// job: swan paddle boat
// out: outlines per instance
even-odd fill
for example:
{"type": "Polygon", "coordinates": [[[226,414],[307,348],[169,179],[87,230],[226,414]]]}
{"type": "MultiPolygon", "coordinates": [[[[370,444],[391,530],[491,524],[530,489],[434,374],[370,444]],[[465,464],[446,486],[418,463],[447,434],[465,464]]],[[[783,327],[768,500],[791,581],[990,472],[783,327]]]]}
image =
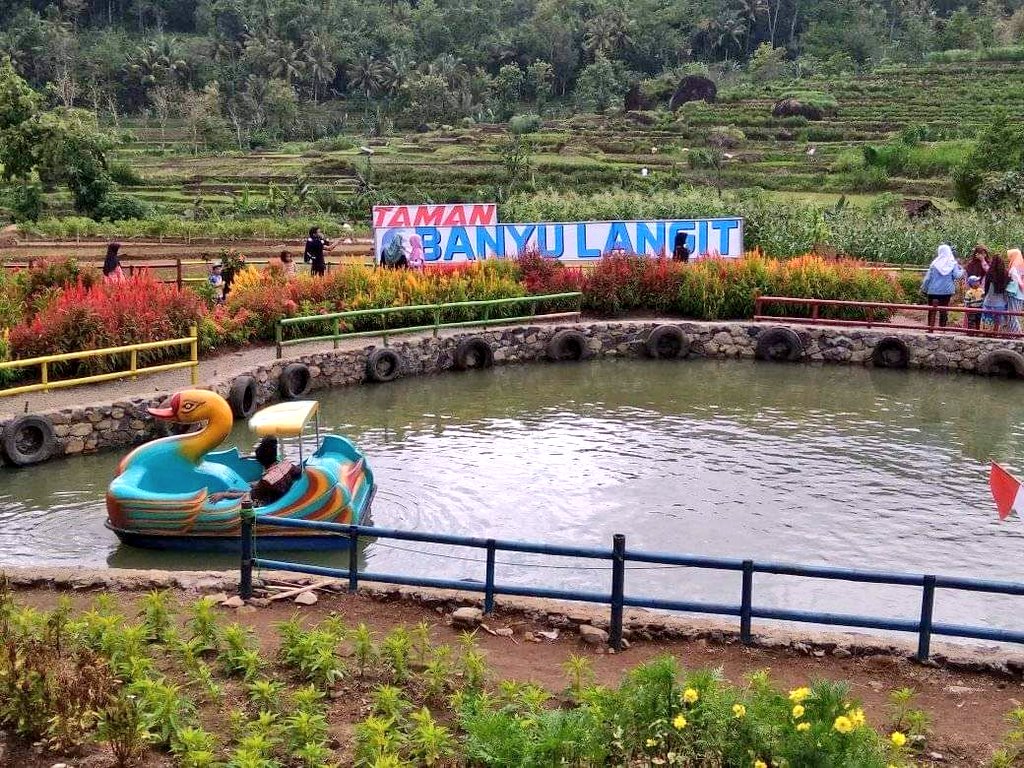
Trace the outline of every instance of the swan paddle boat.
{"type": "Polygon", "coordinates": [[[295,528],[281,528],[259,524],[261,518],[281,517],[356,525],[367,520],[375,491],[374,476],[364,455],[346,438],[331,434],[320,436],[317,401],[291,401],[267,407],[251,417],[248,427],[270,447],[271,459],[242,456],[237,449],[215,451],[234,427],[231,408],[221,395],[205,390],[192,389],[178,392],[158,408],[147,409],[156,418],[185,425],[204,424],[201,430],[157,439],[135,449],[122,459],[106,494],[109,527],[124,544],[153,549],[238,552],[240,545],[240,514],[243,497],[252,497],[257,515],[257,546],[260,551],[346,549],[352,545],[348,537],[295,528]],[[276,444],[279,438],[298,440],[298,464],[280,459],[276,444]],[[311,422],[315,425],[316,451],[304,456],[304,435],[311,422]]]}

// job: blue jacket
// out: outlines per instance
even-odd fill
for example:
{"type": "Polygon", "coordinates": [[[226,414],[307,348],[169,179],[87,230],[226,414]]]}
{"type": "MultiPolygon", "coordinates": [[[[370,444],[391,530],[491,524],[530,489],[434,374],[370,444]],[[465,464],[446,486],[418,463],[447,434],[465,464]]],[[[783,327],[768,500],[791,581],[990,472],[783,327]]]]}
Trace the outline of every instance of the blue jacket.
{"type": "Polygon", "coordinates": [[[953,295],[955,292],[955,283],[963,277],[965,273],[964,269],[960,265],[956,265],[951,273],[947,275],[942,275],[934,268],[929,268],[921,287],[922,292],[928,295],[941,296],[953,295]]]}

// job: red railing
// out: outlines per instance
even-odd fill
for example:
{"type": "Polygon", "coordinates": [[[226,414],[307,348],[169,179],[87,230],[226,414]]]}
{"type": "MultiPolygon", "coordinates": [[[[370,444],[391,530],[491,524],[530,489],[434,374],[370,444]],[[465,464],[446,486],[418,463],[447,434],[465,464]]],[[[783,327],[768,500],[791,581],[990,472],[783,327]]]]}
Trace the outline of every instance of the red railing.
{"type": "MultiPolygon", "coordinates": [[[[136,263],[124,258],[121,262],[122,269],[130,276],[143,271],[150,272],[157,282],[175,284],[180,290],[185,284],[206,282],[207,277],[206,272],[212,264],[219,263],[219,259],[170,259],[164,260],[143,258],[136,263]],[[173,271],[173,276],[169,275],[167,271],[173,271]]],[[[10,261],[0,262],[0,268],[16,271],[32,267],[35,260],[29,259],[25,261],[10,261]]],[[[266,266],[270,261],[269,257],[247,258],[246,264],[257,267],[266,266]]],[[[102,267],[102,260],[80,260],[79,264],[94,267],[98,269],[102,267]]],[[[342,262],[327,260],[328,271],[342,262]]]]}
{"type": "Polygon", "coordinates": [[[934,304],[927,305],[816,299],[769,296],[757,296],[755,300],[753,321],[758,322],[770,321],[774,322],[859,327],[878,327],[929,332],[955,333],[989,337],[1024,337],[1024,332],[1000,330],[1000,326],[1006,327],[1007,323],[1003,318],[1017,318],[1024,328],[1024,312],[1017,312],[960,306],[945,307],[934,304]],[[773,315],[766,314],[764,309],[773,305],[799,307],[808,310],[810,316],[773,315]],[[828,316],[821,311],[827,309],[862,311],[865,319],[845,319],[828,316]],[[924,313],[925,321],[921,323],[905,322],[892,322],[893,316],[908,313],[924,313]],[[981,315],[995,319],[994,329],[983,329],[968,321],[977,316],[980,325],[981,315]],[[954,315],[962,316],[957,323],[942,323],[943,316],[951,320],[954,315]]]}

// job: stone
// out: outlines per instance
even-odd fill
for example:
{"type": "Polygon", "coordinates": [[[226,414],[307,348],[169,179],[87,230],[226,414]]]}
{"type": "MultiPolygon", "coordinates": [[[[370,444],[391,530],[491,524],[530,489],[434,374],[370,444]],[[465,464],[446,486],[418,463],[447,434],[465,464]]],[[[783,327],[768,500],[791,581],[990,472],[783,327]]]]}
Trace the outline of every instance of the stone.
{"type": "Polygon", "coordinates": [[[68,441],[65,445],[64,452],[67,454],[78,454],[83,452],[85,448],[85,444],[83,440],[75,438],[68,441]]]}
{"type": "Polygon", "coordinates": [[[506,627],[502,627],[493,631],[496,636],[509,638],[514,636],[514,629],[506,627]]]}
{"type": "Polygon", "coordinates": [[[71,429],[69,434],[74,437],[84,437],[92,433],[93,429],[92,424],[86,423],[81,423],[73,426],[71,429]]]}
{"type": "Polygon", "coordinates": [[[251,605],[260,608],[265,608],[271,606],[271,602],[268,598],[255,597],[257,598],[252,598],[249,602],[251,605]]]}
{"type": "Polygon", "coordinates": [[[983,689],[969,687],[962,685],[950,685],[943,688],[946,693],[957,696],[964,696],[983,692],[983,689]]]}
{"type": "Polygon", "coordinates": [[[580,637],[581,641],[588,645],[601,646],[606,645],[608,641],[608,633],[604,630],[598,628],[588,624],[584,624],[579,627],[580,637]]]}
{"type": "Polygon", "coordinates": [[[237,615],[249,615],[257,613],[257,608],[251,605],[243,605],[235,609],[237,615]]]}
{"type": "Polygon", "coordinates": [[[227,608],[239,608],[245,605],[245,601],[237,595],[233,595],[220,602],[220,606],[227,608]]]}
{"type": "Polygon", "coordinates": [[[453,625],[461,627],[474,628],[480,624],[483,618],[483,613],[481,609],[474,607],[462,607],[457,609],[452,613],[451,617],[453,625]]]}
{"type": "Polygon", "coordinates": [[[842,647],[837,647],[833,652],[833,656],[836,658],[844,659],[852,657],[852,654],[850,650],[842,647]]]}
{"type": "MultiPolygon", "coordinates": [[[[221,591],[207,596],[206,597],[211,601],[218,604],[223,604],[229,599],[229,595],[225,592],[221,591]]],[[[236,605],[231,607],[237,607],[236,605]]]]}
{"type": "Polygon", "coordinates": [[[305,592],[300,593],[294,598],[294,602],[299,605],[310,606],[314,605],[318,602],[318,598],[314,591],[310,590],[305,592]]]}

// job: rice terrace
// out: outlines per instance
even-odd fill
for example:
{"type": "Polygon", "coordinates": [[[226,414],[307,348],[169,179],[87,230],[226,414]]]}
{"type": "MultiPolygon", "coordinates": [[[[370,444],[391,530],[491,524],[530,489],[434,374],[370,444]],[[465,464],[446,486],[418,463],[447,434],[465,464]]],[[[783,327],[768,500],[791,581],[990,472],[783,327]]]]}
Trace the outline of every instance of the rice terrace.
{"type": "Polygon", "coordinates": [[[1024,505],[1024,254],[1024,8],[1018,0],[859,3],[852,0],[592,0],[580,3],[443,0],[53,0],[10,0],[0,16],[0,768],[311,768],[684,766],[690,768],[1007,768],[1024,765],[1024,575],[1020,570],[1024,505]]]}

